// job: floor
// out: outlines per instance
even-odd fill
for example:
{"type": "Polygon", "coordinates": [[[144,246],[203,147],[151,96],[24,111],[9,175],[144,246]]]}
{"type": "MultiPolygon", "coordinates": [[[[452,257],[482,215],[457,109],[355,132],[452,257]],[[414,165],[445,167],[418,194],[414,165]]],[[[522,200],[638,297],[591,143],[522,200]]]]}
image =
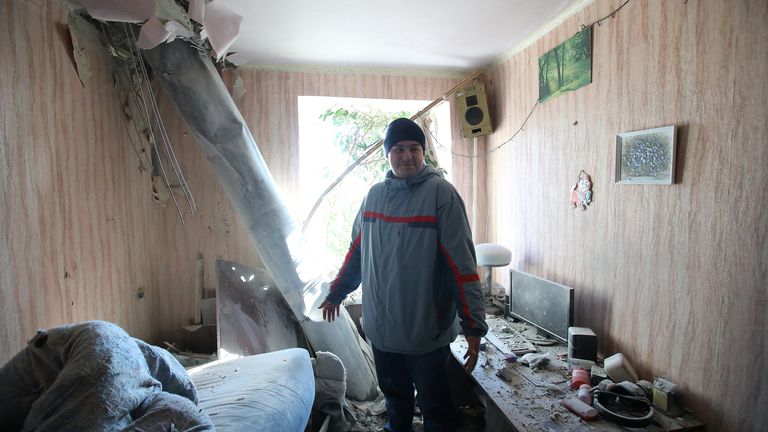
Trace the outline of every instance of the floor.
{"type": "MultiPolygon", "coordinates": [[[[485,432],[485,410],[482,404],[477,404],[467,405],[459,407],[459,420],[457,426],[456,432],[485,432]]],[[[386,414],[382,414],[377,416],[367,416],[358,412],[356,415],[358,422],[352,429],[353,432],[379,432],[384,430],[384,425],[386,422],[386,414]]],[[[422,418],[417,415],[414,419],[413,428],[414,432],[423,432],[423,426],[422,418]]]]}
{"type": "MultiPolygon", "coordinates": [[[[454,402],[458,407],[458,419],[456,432],[486,432],[486,410],[483,404],[477,396],[474,389],[475,385],[472,380],[468,377],[458,362],[451,362],[448,369],[448,376],[451,383],[454,402]]],[[[358,421],[353,428],[353,432],[383,432],[386,421],[386,413],[374,416],[367,416],[364,412],[353,410],[358,421]]],[[[414,419],[414,432],[423,432],[423,422],[416,405],[416,415],[414,419]]]]}

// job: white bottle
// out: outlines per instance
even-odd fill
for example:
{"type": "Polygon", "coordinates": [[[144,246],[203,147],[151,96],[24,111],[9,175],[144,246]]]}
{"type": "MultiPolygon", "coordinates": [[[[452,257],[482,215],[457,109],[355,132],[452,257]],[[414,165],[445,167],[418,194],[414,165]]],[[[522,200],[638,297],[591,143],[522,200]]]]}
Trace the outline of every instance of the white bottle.
{"type": "Polygon", "coordinates": [[[579,388],[577,398],[586,404],[592,406],[592,395],[590,392],[591,386],[588,384],[582,384],[579,388]]]}

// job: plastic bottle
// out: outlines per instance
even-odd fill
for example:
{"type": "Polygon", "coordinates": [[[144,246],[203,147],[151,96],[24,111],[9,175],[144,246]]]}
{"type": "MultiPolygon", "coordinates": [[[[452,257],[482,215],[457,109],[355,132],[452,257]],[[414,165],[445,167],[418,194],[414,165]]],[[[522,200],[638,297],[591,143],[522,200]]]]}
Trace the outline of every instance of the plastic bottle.
{"type": "Polygon", "coordinates": [[[589,384],[589,373],[586,369],[578,368],[574,368],[572,372],[571,387],[574,390],[579,388],[583,384],[589,384]]]}
{"type": "Polygon", "coordinates": [[[571,411],[580,417],[585,420],[592,420],[598,417],[598,413],[596,409],[586,404],[580,400],[572,397],[567,397],[560,402],[571,411]]]}
{"type": "Polygon", "coordinates": [[[592,395],[590,392],[591,386],[587,384],[582,384],[579,388],[577,398],[588,405],[592,406],[592,395]]]}

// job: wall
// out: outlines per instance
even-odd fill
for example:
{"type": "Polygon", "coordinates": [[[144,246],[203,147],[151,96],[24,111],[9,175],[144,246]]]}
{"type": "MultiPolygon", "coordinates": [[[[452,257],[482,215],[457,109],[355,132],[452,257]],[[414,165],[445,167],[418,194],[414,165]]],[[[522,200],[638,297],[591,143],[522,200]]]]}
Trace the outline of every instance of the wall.
{"type": "Polygon", "coordinates": [[[72,50],[65,11],[53,1],[3,1],[0,7],[0,96],[0,305],[0,364],[4,363],[34,335],[36,329],[89,319],[106,319],[117,323],[136,336],[151,340],[157,335],[152,325],[158,302],[158,284],[153,262],[159,259],[156,242],[159,210],[152,203],[148,177],[140,172],[138,159],[126,135],[106,56],[91,53],[92,79],[85,88],[79,81],[72,58],[72,50]],[[136,295],[140,288],[146,293],[142,300],[136,295]]]}
{"type": "MultiPolygon", "coordinates": [[[[768,90],[768,4],[761,0],[736,2],[636,0],[594,29],[593,84],[539,105],[518,138],[488,156],[489,238],[513,249],[512,267],[576,288],[576,325],[592,327],[598,335],[603,355],[623,352],[646,380],[660,375],[680,384],[690,406],[710,430],[757,430],[768,422],[766,411],[753,408],[768,405],[764,370],[768,369],[766,295],[768,283],[768,215],[765,204],[768,193],[768,131],[766,127],[768,90]],[[671,186],[614,184],[614,146],[616,133],[674,124],[679,126],[676,183],[671,186]],[[585,211],[569,208],[569,191],[582,168],[593,177],[594,203],[585,211]]],[[[496,131],[489,138],[489,149],[502,144],[518,129],[538,98],[538,58],[591,22],[610,13],[624,1],[597,0],[524,50],[491,69],[489,90],[496,131]]],[[[508,286],[506,270],[495,275],[508,286]]]]}

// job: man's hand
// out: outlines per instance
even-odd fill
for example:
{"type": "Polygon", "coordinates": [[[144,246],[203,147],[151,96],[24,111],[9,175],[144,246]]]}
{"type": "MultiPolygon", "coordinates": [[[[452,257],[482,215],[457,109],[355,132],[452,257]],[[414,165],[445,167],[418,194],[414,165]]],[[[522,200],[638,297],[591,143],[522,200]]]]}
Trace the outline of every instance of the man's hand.
{"type": "Polygon", "coordinates": [[[335,320],[340,315],[339,305],[332,303],[325,299],[318,308],[323,310],[323,319],[331,322],[335,320]]]}
{"type": "Polygon", "coordinates": [[[463,358],[467,361],[464,364],[464,370],[469,374],[473,371],[477,363],[479,355],[480,343],[480,337],[476,336],[464,336],[468,343],[468,349],[463,358]]]}

